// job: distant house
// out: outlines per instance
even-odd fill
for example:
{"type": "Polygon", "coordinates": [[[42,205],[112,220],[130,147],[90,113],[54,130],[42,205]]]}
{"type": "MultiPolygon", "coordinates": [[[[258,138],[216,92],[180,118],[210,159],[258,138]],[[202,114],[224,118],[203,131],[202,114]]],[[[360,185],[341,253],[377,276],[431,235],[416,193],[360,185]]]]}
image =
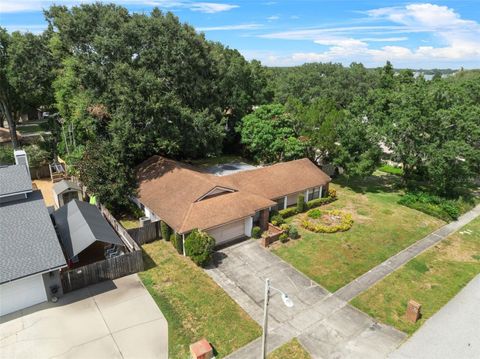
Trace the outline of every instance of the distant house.
{"type": "Polygon", "coordinates": [[[69,263],[69,268],[78,265],[84,265],[105,259],[106,258],[120,255],[126,252],[124,243],[102,215],[97,207],[88,203],[74,199],[63,206],[53,213],[54,222],[57,229],[69,263]]]}
{"type": "Polygon", "coordinates": [[[82,200],[82,189],[75,183],[69,180],[62,180],[53,184],[52,189],[55,205],[56,208],[60,208],[71,201],[75,199],[82,200]]]}
{"type": "Polygon", "coordinates": [[[0,315],[4,315],[62,295],[60,270],[67,266],[65,259],[52,222],[40,191],[33,191],[25,154],[23,151],[15,151],[16,165],[0,167],[0,311],[0,315]]]}
{"type": "Polygon", "coordinates": [[[177,233],[184,236],[196,228],[208,231],[215,239],[218,246],[251,235],[252,226],[257,225],[264,229],[267,227],[270,210],[283,209],[296,204],[299,195],[303,194],[306,201],[324,196],[327,192],[330,178],[308,159],[302,159],[222,176],[217,176],[203,172],[195,167],[155,155],[140,165],[137,171],[138,185],[138,197],[134,199],[152,221],[163,220],[177,233]]]}

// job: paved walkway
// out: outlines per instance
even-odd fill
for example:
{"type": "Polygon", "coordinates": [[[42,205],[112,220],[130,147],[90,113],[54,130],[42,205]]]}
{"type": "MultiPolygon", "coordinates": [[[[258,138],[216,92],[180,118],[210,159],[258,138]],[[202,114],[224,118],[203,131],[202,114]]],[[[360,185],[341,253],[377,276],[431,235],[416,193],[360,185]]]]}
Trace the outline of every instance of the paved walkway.
{"type": "Polygon", "coordinates": [[[147,358],[168,359],[168,324],[158,307],[135,273],[129,276],[101,283],[69,293],[59,299],[57,303],[46,302],[5,316],[0,317],[0,358],[49,358],[76,358],[80,359],[91,358],[147,358]]]}
{"type": "MultiPolygon", "coordinates": [[[[205,271],[255,320],[261,325],[263,316],[264,278],[270,278],[272,285],[288,293],[294,303],[293,309],[284,306],[278,293],[272,292],[269,308],[268,352],[272,351],[296,336],[314,358],[337,358],[344,357],[367,358],[383,358],[392,351],[405,339],[406,335],[388,326],[376,323],[373,319],[349,305],[346,301],[339,299],[276,256],[263,248],[255,241],[249,240],[215,253],[216,266],[205,271]]],[[[259,338],[229,356],[229,358],[258,358],[261,348],[261,342],[259,338]]]]}
{"type": "Polygon", "coordinates": [[[449,358],[480,358],[480,329],[479,325],[480,311],[480,274],[461,291],[448,303],[439,311],[425,322],[422,326],[411,338],[389,357],[393,359],[410,359],[419,358],[426,359],[449,358]]]}
{"type": "Polygon", "coordinates": [[[456,221],[447,224],[393,256],[335,292],[335,296],[347,302],[366,290],[385,277],[415,257],[422,252],[428,249],[458,230],[480,215],[480,205],[479,205],[463,215],[456,221]]]}

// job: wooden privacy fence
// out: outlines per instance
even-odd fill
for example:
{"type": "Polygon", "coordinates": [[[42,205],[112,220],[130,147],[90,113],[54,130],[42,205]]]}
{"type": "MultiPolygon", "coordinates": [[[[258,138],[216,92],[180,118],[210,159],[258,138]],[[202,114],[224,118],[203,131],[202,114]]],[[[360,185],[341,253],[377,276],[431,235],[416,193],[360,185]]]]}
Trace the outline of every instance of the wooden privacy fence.
{"type": "Polygon", "coordinates": [[[130,251],[141,250],[140,246],[137,243],[128,232],[116,219],[102,204],[98,204],[98,208],[99,208],[102,214],[107,220],[117,233],[130,251]]]}
{"type": "Polygon", "coordinates": [[[112,280],[127,275],[136,273],[144,270],[142,252],[141,250],[137,250],[115,257],[114,257],[73,269],[60,272],[63,290],[65,293],[107,280],[112,280]]]}
{"type": "Polygon", "coordinates": [[[146,243],[150,242],[156,239],[160,239],[161,237],[160,225],[160,221],[155,222],[147,223],[142,227],[136,228],[127,230],[127,231],[137,244],[142,245],[146,243]]]}

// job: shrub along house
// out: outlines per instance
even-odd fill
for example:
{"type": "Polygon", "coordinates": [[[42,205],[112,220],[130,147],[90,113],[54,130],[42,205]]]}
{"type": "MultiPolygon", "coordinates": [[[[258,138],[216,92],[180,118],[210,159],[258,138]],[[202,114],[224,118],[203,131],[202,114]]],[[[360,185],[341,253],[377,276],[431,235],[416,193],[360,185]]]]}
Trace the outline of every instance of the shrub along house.
{"type": "Polygon", "coordinates": [[[331,179],[308,159],[302,159],[222,176],[217,176],[203,172],[195,167],[158,156],[153,156],[137,168],[138,192],[134,202],[141,207],[152,222],[161,220],[183,237],[196,228],[206,231],[216,240],[217,246],[250,236],[253,226],[257,225],[263,229],[267,228],[270,211],[283,209],[296,204],[299,195],[303,194],[306,201],[321,197],[328,192],[328,185],[331,179]]]}

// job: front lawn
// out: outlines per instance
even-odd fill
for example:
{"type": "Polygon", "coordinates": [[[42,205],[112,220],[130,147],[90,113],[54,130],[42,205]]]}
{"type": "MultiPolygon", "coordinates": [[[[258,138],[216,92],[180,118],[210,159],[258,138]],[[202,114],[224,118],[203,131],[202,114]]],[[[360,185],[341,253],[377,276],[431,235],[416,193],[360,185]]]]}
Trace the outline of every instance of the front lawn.
{"type": "Polygon", "coordinates": [[[311,359],[311,357],[308,352],[307,352],[296,338],[294,338],[289,342],[283,345],[275,350],[269,355],[268,354],[268,359],[311,359]]]}
{"type": "Polygon", "coordinates": [[[451,299],[472,279],[480,272],[480,218],[478,218],[424,253],[415,258],[399,269],[353,300],[352,304],[378,320],[393,326],[409,334],[415,331],[429,318],[451,299]],[[422,318],[415,324],[406,321],[404,317],[407,303],[411,298],[422,305],[422,318]]]}
{"type": "Polygon", "coordinates": [[[407,207],[396,204],[402,192],[397,189],[398,177],[390,175],[382,176],[372,176],[365,180],[348,180],[341,178],[332,182],[331,187],[337,190],[338,201],[319,208],[324,209],[339,209],[352,214],[354,223],[351,229],[345,232],[331,233],[327,234],[310,232],[302,228],[300,224],[303,213],[290,218],[286,221],[296,225],[301,236],[299,240],[291,241],[287,244],[274,246],[273,252],[317,282],[333,292],[345,285],[385,260],[433,231],[446,222],[407,207]]]}
{"type": "Polygon", "coordinates": [[[204,337],[212,344],[217,352],[217,358],[223,357],[248,343],[257,337],[261,335],[261,329],[202,269],[193,264],[191,260],[176,253],[171,243],[163,241],[156,241],[143,246],[146,271],[138,274],[166,318],[169,326],[169,358],[189,358],[189,345],[204,337]]]}

